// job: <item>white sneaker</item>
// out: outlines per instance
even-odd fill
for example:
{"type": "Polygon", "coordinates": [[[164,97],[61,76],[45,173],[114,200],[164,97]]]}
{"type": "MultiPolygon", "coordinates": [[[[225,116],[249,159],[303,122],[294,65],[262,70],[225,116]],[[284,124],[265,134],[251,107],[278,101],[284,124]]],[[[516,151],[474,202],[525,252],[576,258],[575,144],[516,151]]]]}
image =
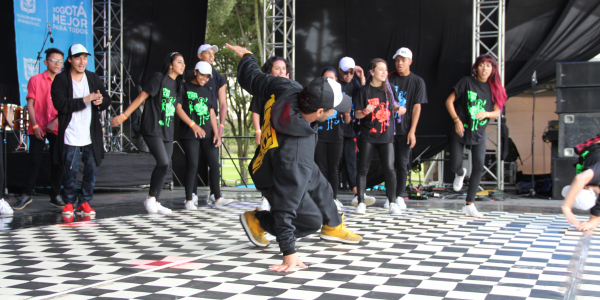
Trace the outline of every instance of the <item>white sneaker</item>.
{"type": "Polygon", "coordinates": [[[469,204],[471,205],[465,205],[462,209],[463,213],[467,216],[479,218],[483,217],[483,214],[479,213],[474,204],[469,204]]]}
{"type": "Polygon", "coordinates": [[[150,197],[152,198],[148,198],[144,201],[144,205],[148,213],[152,214],[157,213],[156,198],[154,197],[150,197]]]}
{"type": "MultiPolygon", "coordinates": [[[[215,208],[220,208],[228,205],[234,202],[234,200],[233,199],[229,199],[221,197],[217,201],[213,202],[215,203],[215,208]]],[[[214,197],[212,194],[211,196],[214,198],[214,197]]]]}
{"type": "Polygon", "coordinates": [[[14,211],[10,205],[2,198],[1,200],[0,198],[0,216],[6,216],[13,215],[14,213],[14,211]]]}
{"type": "Polygon", "coordinates": [[[215,204],[215,199],[214,194],[210,194],[207,198],[207,204],[210,205],[215,204]]]}
{"type": "Polygon", "coordinates": [[[404,200],[403,197],[398,196],[398,198],[397,196],[395,202],[399,207],[401,209],[406,209],[407,207],[407,205],[406,205],[404,200]]]}
{"type": "Polygon", "coordinates": [[[383,206],[384,209],[389,209],[390,208],[390,204],[389,201],[386,201],[383,206]]]}
{"type": "Polygon", "coordinates": [[[463,175],[461,176],[459,176],[455,174],[455,178],[453,183],[453,187],[454,191],[458,192],[462,189],[463,185],[463,183],[466,173],[466,168],[463,168],[463,175]]]}
{"type": "Polygon", "coordinates": [[[155,201],[156,208],[158,213],[161,214],[171,214],[172,212],[172,210],[168,208],[163,207],[159,202],[155,201]]]}
{"type": "Polygon", "coordinates": [[[198,206],[198,196],[194,193],[192,193],[192,201],[195,206],[198,206]]]}
{"type": "Polygon", "coordinates": [[[266,197],[263,196],[262,199],[261,204],[258,209],[260,211],[270,211],[271,206],[266,197]]]}
{"type": "MultiPolygon", "coordinates": [[[[365,192],[363,199],[363,204],[364,202],[366,206],[370,206],[374,204],[376,201],[375,197],[367,196],[365,192]]],[[[358,197],[356,194],[352,200],[351,205],[353,206],[357,206],[358,204],[358,197]]]]}
{"type": "Polygon", "coordinates": [[[400,215],[401,213],[401,209],[397,203],[393,202],[392,202],[389,208],[389,211],[391,215],[400,215]]]}
{"type": "Polygon", "coordinates": [[[193,202],[194,201],[188,201],[190,202],[186,202],[185,207],[186,210],[195,211],[197,211],[198,210],[196,206],[193,202]]]}
{"type": "Polygon", "coordinates": [[[335,202],[338,211],[342,211],[343,204],[338,200],[336,199],[334,199],[334,204],[335,202]]]}
{"type": "Polygon", "coordinates": [[[356,212],[354,213],[364,215],[366,212],[366,204],[364,203],[360,203],[357,207],[356,212]]]}

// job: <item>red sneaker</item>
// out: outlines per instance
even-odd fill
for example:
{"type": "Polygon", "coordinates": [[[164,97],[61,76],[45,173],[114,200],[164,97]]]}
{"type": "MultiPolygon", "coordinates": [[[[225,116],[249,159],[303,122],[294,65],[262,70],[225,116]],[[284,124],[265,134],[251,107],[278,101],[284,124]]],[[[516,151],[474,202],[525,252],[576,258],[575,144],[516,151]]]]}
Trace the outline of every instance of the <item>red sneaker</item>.
{"type": "Polygon", "coordinates": [[[73,205],[71,204],[66,204],[63,209],[62,212],[63,215],[67,215],[68,216],[73,214],[73,205]]]}
{"type": "Polygon", "coordinates": [[[63,223],[70,223],[74,221],[74,217],[72,214],[67,216],[62,216],[63,220],[63,223]]]}
{"type": "Polygon", "coordinates": [[[78,211],[81,212],[83,212],[84,215],[95,215],[96,213],[90,206],[86,201],[85,203],[84,203],[78,207],[78,211]]]}

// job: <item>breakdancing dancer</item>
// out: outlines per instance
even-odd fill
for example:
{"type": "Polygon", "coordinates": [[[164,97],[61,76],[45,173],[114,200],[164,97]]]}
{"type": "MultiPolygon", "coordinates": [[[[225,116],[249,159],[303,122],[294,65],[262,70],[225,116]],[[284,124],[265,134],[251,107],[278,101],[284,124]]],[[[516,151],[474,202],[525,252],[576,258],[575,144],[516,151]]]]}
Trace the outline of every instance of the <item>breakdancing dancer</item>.
{"type": "Polygon", "coordinates": [[[295,246],[296,239],[316,232],[320,227],[322,239],[347,243],[358,243],[363,239],[346,228],[334,202],[332,188],[314,161],[314,153],[317,141],[317,121],[322,122],[332,115],[334,111],[345,112],[351,108],[351,98],[342,94],[340,84],[323,76],[314,80],[305,88],[296,82],[287,78],[271,76],[261,71],[253,54],[244,48],[227,44],[226,46],[242,58],[238,67],[238,80],[241,86],[252,95],[266,99],[260,145],[250,163],[250,172],[255,185],[267,198],[271,206],[271,211],[249,211],[240,216],[242,225],[252,243],[260,247],[266,247],[270,242],[264,238],[265,231],[276,236],[283,258],[283,264],[270,266],[270,270],[287,272],[292,271],[295,266],[306,268],[296,253],[295,246]]]}

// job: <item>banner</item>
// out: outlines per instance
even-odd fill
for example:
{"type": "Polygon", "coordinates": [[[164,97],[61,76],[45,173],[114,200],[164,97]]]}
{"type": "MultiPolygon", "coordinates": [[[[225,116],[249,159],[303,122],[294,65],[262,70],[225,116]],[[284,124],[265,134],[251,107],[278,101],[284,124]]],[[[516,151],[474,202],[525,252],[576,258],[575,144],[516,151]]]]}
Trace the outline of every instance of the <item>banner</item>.
{"type": "Polygon", "coordinates": [[[56,48],[64,52],[67,61],[68,49],[72,44],[80,43],[93,55],[88,57],[87,70],[95,71],[94,63],[93,28],[91,0],[14,0],[14,7],[17,65],[21,98],[20,101],[22,106],[26,105],[27,83],[31,77],[46,70],[44,63],[45,55],[44,51],[49,48],[56,48]],[[42,49],[48,30],[50,25],[54,42],[50,43],[50,37],[46,42],[44,49],[42,49]],[[41,49],[41,60],[36,68],[36,59],[41,49]]]}

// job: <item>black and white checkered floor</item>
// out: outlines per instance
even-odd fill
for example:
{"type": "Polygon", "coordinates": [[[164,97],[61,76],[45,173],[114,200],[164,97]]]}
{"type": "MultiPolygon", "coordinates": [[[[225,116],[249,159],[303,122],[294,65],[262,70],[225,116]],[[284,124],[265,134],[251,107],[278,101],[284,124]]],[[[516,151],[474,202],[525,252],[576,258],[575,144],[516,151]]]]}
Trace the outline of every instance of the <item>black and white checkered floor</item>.
{"type": "Polygon", "coordinates": [[[240,226],[238,215],[257,206],[251,202],[238,202],[222,210],[205,207],[196,212],[177,211],[170,215],[140,215],[0,232],[0,294],[2,299],[332,299],[563,299],[572,287],[577,259],[583,250],[587,256],[576,289],[577,299],[598,299],[600,295],[600,241],[595,233],[582,250],[583,234],[574,230],[561,215],[484,212],[486,217],[479,219],[464,217],[461,212],[441,209],[406,209],[401,216],[390,216],[384,209],[370,207],[364,216],[354,216],[352,207],[345,207],[348,227],[365,237],[359,246],[324,242],[315,234],[302,239],[297,244],[299,254],[309,269],[286,274],[269,271],[267,266],[282,262],[276,243],[265,249],[258,249],[251,246],[240,226]]]}

